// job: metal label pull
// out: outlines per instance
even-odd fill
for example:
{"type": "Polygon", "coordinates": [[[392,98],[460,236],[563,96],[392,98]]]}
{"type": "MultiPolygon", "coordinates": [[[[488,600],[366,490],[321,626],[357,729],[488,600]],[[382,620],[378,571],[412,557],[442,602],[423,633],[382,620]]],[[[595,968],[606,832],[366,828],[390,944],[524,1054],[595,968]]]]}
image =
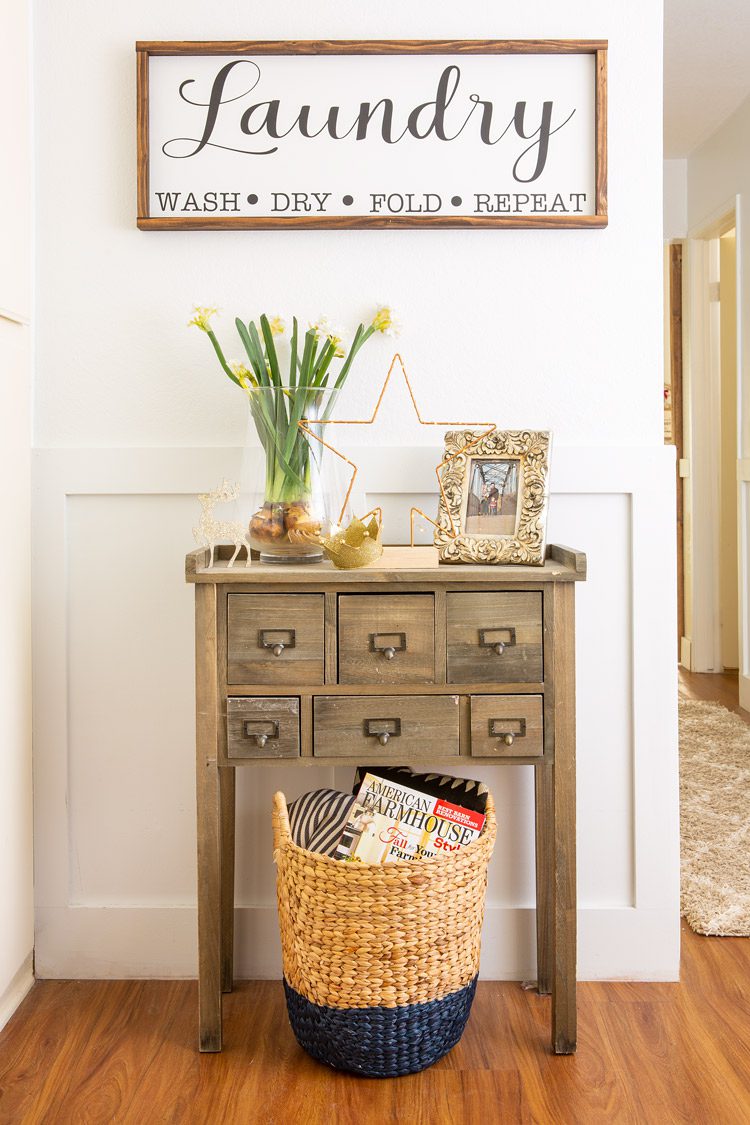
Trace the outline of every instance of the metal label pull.
{"type": "Polygon", "coordinates": [[[258,633],[258,647],[271,650],[276,657],[280,657],[285,650],[296,647],[296,631],[293,629],[261,629],[258,633]]]}
{"type": "Polygon", "coordinates": [[[387,660],[392,660],[398,652],[405,652],[407,649],[407,638],[405,632],[386,632],[382,633],[373,633],[369,634],[369,652],[381,653],[387,660]]]}
{"type": "Polygon", "coordinates": [[[401,722],[400,718],[386,718],[380,719],[375,718],[364,720],[364,732],[366,737],[377,737],[381,745],[385,746],[389,742],[391,738],[400,736],[401,732],[401,722]]]}
{"type": "Polygon", "coordinates": [[[276,720],[246,720],[243,725],[243,729],[245,737],[254,739],[259,748],[263,748],[269,740],[277,740],[279,736],[279,722],[276,720]]]}
{"type": "Polygon", "coordinates": [[[491,718],[488,723],[489,735],[493,738],[499,738],[508,746],[512,746],[516,738],[521,738],[526,736],[526,718],[491,718]],[[513,729],[514,725],[519,729],[513,729]]]}
{"type": "Polygon", "coordinates": [[[516,645],[516,632],[515,627],[497,626],[492,628],[484,629],[479,629],[479,643],[480,647],[487,647],[492,649],[498,655],[502,655],[506,648],[516,645]]]}

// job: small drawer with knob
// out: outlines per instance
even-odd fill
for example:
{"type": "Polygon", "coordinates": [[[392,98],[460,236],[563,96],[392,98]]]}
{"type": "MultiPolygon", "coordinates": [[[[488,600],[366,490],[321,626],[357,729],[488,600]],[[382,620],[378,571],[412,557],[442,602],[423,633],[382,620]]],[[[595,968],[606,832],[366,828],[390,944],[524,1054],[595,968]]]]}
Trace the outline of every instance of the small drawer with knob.
{"type": "Polygon", "coordinates": [[[300,704],[298,698],[280,697],[267,698],[245,697],[228,697],[227,702],[227,755],[229,760],[244,759],[262,759],[297,758],[300,754],[300,704]]]}
{"type": "Polygon", "coordinates": [[[541,695],[473,695],[470,700],[471,728],[471,757],[542,757],[544,750],[543,725],[543,700],[541,695]]]}
{"type": "Polygon", "coordinates": [[[230,593],[227,598],[227,684],[304,685],[323,683],[324,675],[324,596],[320,594],[266,594],[230,593]]]}
{"type": "Polygon", "coordinates": [[[427,684],[435,681],[434,614],[434,598],[432,594],[360,595],[346,594],[338,598],[338,655],[339,683],[346,684],[427,684]]]}
{"type": "Polygon", "coordinates": [[[456,592],[447,594],[447,683],[541,683],[543,679],[542,620],[542,594],[537,592],[483,592],[473,593],[456,592]]]}
{"type": "Polygon", "coordinates": [[[368,758],[421,759],[427,760],[459,755],[459,709],[457,696],[323,696],[314,698],[314,756],[319,757],[356,757],[366,762],[368,758]]]}

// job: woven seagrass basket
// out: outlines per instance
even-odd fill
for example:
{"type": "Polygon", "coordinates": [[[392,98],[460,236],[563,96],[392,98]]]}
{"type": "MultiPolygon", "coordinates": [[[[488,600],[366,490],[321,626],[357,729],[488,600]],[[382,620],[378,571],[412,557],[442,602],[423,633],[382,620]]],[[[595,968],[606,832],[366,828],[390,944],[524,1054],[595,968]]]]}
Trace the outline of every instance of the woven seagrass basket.
{"type": "Polygon", "coordinates": [[[447,1053],[460,1039],[467,1021],[476,988],[488,866],[495,842],[496,826],[493,799],[488,795],[485,826],[477,839],[454,854],[426,860],[374,865],[346,863],[299,848],[292,840],[284,794],[274,795],[273,820],[278,904],[287,1010],[297,1040],[313,1057],[336,1068],[372,1077],[393,1077],[423,1070],[447,1053]]]}

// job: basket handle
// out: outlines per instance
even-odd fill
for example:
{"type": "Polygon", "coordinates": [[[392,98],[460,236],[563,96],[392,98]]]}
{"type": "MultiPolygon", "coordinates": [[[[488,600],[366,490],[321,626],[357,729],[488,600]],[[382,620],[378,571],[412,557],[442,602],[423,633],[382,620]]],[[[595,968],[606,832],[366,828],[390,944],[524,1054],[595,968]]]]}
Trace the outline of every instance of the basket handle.
{"type": "Polygon", "coordinates": [[[272,823],[273,825],[273,847],[274,853],[278,850],[283,843],[287,843],[291,840],[291,836],[286,799],[282,791],[278,791],[274,794],[273,801],[272,823]]]}

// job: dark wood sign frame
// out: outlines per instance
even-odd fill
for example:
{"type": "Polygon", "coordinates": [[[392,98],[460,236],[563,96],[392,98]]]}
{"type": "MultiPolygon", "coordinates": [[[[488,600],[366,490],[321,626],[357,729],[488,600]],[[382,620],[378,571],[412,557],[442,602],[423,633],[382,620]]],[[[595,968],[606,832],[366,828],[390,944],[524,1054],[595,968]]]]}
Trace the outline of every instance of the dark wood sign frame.
{"type": "Polygon", "coordinates": [[[376,41],[342,40],[336,41],[137,42],[137,160],[138,226],[141,230],[304,229],[465,228],[602,228],[607,226],[607,40],[442,40],[376,41]],[[199,215],[187,217],[151,216],[149,204],[149,60],[150,56],[181,55],[240,55],[433,54],[456,55],[479,54],[592,54],[596,60],[595,110],[596,114],[596,209],[593,215],[564,214],[482,215],[438,215],[419,219],[412,215],[320,216],[270,217],[199,215]]]}

